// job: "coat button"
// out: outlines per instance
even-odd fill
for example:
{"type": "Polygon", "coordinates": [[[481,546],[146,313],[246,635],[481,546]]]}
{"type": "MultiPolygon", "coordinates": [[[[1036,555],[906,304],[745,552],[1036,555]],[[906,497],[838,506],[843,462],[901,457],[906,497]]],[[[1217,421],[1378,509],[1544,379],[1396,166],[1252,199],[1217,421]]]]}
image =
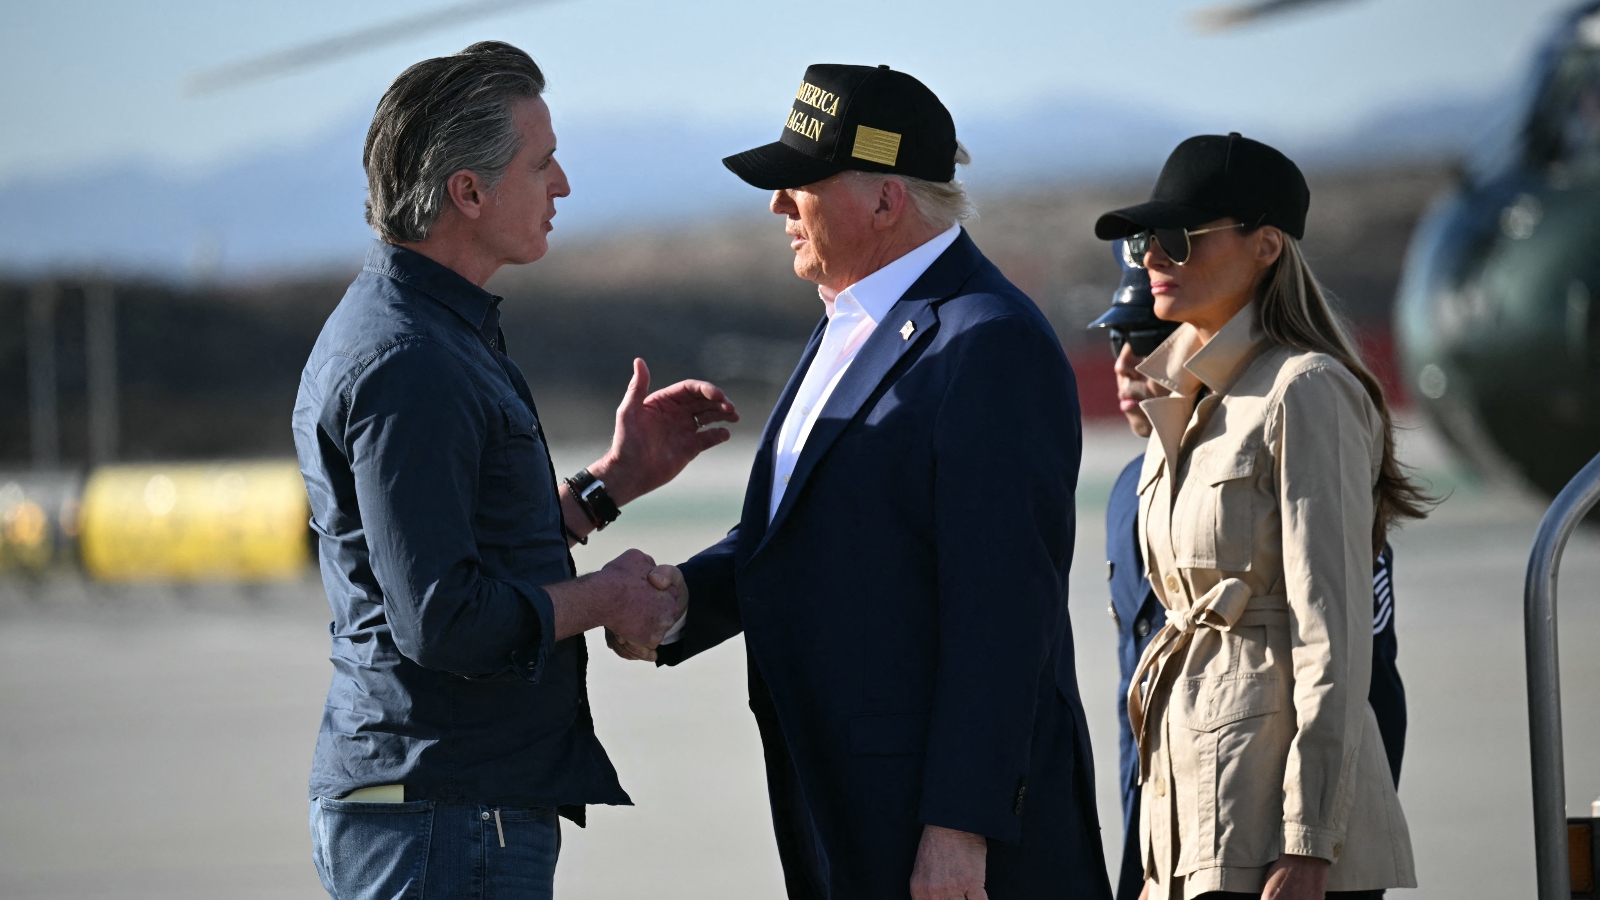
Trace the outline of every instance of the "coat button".
{"type": "Polygon", "coordinates": [[[1151,624],[1149,620],[1141,618],[1137,620],[1134,629],[1137,636],[1142,639],[1150,634],[1151,624]]]}
{"type": "Polygon", "coordinates": [[[1158,796],[1166,796],[1166,782],[1164,776],[1158,776],[1155,783],[1156,792],[1158,796]]]}
{"type": "Polygon", "coordinates": [[[1342,842],[1336,842],[1333,847],[1333,854],[1336,860],[1342,853],[1343,847],[1342,842]]]}
{"type": "Polygon", "coordinates": [[[1165,586],[1169,592],[1175,592],[1179,591],[1180,587],[1179,581],[1175,575],[1168,575],[1165,580],[1165,586]]]}

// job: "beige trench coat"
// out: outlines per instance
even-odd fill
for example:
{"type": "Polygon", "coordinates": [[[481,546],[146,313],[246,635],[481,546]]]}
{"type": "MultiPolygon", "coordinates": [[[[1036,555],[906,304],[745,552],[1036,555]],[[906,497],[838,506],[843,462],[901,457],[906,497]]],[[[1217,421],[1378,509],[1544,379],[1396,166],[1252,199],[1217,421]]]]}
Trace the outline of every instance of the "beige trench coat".
{"type": "Polygon", "coordinates": [[[1153,900],[1192,897],[1211,890],[1254,892],[1264,887],[1266,867],[1286,852],[1331,860],[1329,891],[1415,886],[1409,835],[1367,696],[1371,670],[1373,489],[1381,457],[1381,419],[1358,379],[1332,357],[1287,348],[1264,338],[1252,303],[1201,348],[1193,327],[1183,326],[1139,367],[1174,395],[1142,402],[1154,428],[1139,482],[1141,548],[1156,595],[1167,609],[1167,623],[1148,646],[1129,692],[1129,713],[1141,749],[1142,847],[1153,900]]]}

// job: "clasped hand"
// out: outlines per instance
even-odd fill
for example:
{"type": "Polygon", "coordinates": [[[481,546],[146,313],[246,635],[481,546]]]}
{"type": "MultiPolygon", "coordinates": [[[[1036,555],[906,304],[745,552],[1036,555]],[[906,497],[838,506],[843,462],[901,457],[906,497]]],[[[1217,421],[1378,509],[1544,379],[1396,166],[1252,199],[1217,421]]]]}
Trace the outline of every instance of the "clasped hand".
{"type": "Polygon", "coordinates": [[[605,626],[608,635],[619,634],[633,646],[653,649],[683,614],[687,596],[676,568],[669,566],[657,566],[651,557],[632,548],[605,565],[601,570],[573,580],[545,586],[553,607],[557,640],[581,634],[597,626],[605,626]]]}
{"type": "MultiPolygon", "coordinates": [[[[658,658],[656,648],[660,642],[660,637],[649,643],[636,640],[608,626],[605,631],[607,645],[622,659],[653,662],[658,658]]],[[[686,609],[689,593],[680,570],[672,566],[656,566],[648,575],[651,586],[676,598],[680,604],[680,609],[686,609]]]]}
{"type": "Polygon", "coordinates": [[[652,558],[637,549],[630,549],[609,563],[593,576],[603,582],[614,600],[604,621],[609,644],[615,636],[653,655],[653,649],[684,613],[686,594],[681,575],[675,567],[656,564],[652,558]]]}

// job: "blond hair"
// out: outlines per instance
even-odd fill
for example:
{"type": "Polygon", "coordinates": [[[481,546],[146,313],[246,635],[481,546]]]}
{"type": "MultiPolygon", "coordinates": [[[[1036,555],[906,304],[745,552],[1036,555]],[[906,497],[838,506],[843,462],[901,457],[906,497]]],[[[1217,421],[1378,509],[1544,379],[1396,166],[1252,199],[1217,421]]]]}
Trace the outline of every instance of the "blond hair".
{"type": "Polygon", "coordinates": [[[1382,423],[1382,458],[1373,494],[1374,503],[1373,544],[1375,555],[1382,550],[1389,531],[1403,519],[1420,519],[1426,516],[1435,502],[1411,477],[1396,457],[1394,429],[1390,408],[1380,383],[1364,363],[1351,337],[1348,322],[1331,304],[1328,296],[1311,271],[1296,240],[1285,233],[1282,253],[1262,285],[1258,306],[1262,331],[1276,343],[1307,351],[1323,353],[1339,361],[1362,383],[1378,412],[1382,423]]]}

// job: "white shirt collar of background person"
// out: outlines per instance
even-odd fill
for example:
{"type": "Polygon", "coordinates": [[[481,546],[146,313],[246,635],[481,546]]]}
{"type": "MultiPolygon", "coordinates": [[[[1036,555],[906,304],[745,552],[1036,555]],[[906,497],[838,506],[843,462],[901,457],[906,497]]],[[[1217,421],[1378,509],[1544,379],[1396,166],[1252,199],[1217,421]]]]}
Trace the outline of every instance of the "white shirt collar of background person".
{"type": "Polygon", "coordinates": [[[806,373],[780,431],[774,451],[774,472],[769,510],[769,522],[776,513],[807,437],[830,396],[862,345],[898,301],[960,235],[961,227],[957,224],[838,293],[832,304],[825,299],[828,321],[822,342],[806,373]]]}

